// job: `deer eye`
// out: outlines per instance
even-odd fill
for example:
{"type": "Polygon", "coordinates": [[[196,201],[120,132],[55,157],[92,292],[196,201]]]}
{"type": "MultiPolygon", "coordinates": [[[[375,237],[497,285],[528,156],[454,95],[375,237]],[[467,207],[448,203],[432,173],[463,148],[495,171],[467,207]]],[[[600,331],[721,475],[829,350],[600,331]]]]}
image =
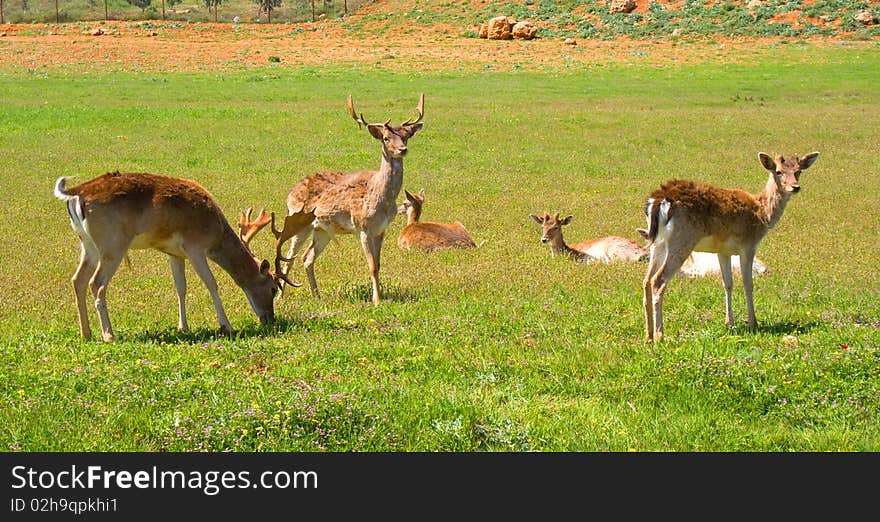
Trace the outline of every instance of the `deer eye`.
{"type": "Polygon", "coordinates": [[[783,174],[784,173],[780,170],[777,170],[776,173],[777,176],[782,176],[783,174]]]}

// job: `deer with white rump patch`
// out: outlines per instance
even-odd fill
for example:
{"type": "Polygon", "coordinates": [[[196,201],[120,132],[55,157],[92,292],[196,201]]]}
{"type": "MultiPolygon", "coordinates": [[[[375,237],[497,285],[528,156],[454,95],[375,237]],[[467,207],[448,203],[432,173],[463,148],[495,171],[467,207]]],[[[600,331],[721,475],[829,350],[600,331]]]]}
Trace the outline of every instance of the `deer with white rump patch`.
{"type": "Polygon", "coordinates": [[[403,184],[403,159],[407,153],[407,142],[423,128],[424,98],[422,93],[417,106],[418,116],[395,126],[390,125],[390,119],[382,123],[368,123],[362,114],[356,114],[350,95],[348,99],[349,114],[359,125],[363,125],[373,137],[381,143],[381,163],[378,171],[361,171],[352,173],[332,172],[319,173],[306,177],[289,190],[287,198],[288,215],[281,231],[276,230],[276,248],[280,258],[286,265],[277,269],[286,272],[297,253],[310,237],[312,241],[303,256],[302,260],[312,293],[317,298],[319,293],[314,273],[314,262],[336,234],[358,234],[365,255],[372,280],[372,303],[377,306],[380,301],[379,278],[380,255],[386,229],[396,216],[398,209],[396,201],[403,184]],[[292,241],[286,257],[280,257],[280,248],[288,239],[292,241]]]}
{"type": "Polygon", "coordinates": [[[242,224],[249,227],[237,236],[209,192],[194,181],[142,173],[123,173],[115,172],[102,175],[75,187],[67,188],[65,176],[58,179],[53,193],[56,197],[66,202],[70,222],[81,243],[80,263],[72,279],[77,305],[81,335],[87,339],[91,338],[86,301],[87,289],[91,286],[104,341],[114,340],[106,302],[108,284],[130,249],[155,249],[168,254],[179,304],[179,330],[188,331],[185,304],[186,285],[184,260],[188,259],[210,293],[222,333],[231,334],[233,330],[222,306],[216,281],[208,264],[209,258],[226,271],[244,292],[250,305],[262,324],[270,324],[274,319],[273,299],[280,287],[280,278],[270,271],[268,260],[258,261],[250,251],[247,243],[268,221],[252,224],[242,216],[242,224]]]}
{"type": "Polygon", "coordinates": [[[745,292],[749,327],[755,327],[757,323],[754,310],[752,273],[755,254],[759,243],[771,228],[777,224],[791,196],[800,192],[800,174],[814,163],[820,153],[813,152],[801,158],[796,155],[785,157],[777,155],[774,159],[761,151],[758,159],[770,175],[762,193],[751,194],[739,189],[720,188],[693,181],[679,180],[668,181],[650,195],[646,205],[647,230],[637,230],[650,244],[650,254],[647,272],[643,286],[643,299],[646,323],[646,341],[661,341],[663,334],[662,311],[663,296],[667,285],[693,251],[717,253],[724,287],[727,325],[734,326],[734,320],[731,301],[732,279],[731,255],[739,255],[742,278],[745,292]]]}

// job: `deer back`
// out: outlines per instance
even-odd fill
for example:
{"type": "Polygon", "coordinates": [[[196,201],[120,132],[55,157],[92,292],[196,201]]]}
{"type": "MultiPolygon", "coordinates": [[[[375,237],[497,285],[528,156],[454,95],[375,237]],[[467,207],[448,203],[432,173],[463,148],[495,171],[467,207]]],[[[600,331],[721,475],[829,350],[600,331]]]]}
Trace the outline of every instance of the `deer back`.
{"type": "Polygon", "coordinates": [[[197,243],[207,249],[214,247],[228,235],[235,235],[228,222],[208,191],[193,181],[144,173],[127,173],[113,172],[95,178],[65,191],[70,195],[79,197],[90,236],[99,248],[102,244],[137,239],[130,248],[156,248],[180,256],[180,245],[185,242],[189,244],[197,243]]]}

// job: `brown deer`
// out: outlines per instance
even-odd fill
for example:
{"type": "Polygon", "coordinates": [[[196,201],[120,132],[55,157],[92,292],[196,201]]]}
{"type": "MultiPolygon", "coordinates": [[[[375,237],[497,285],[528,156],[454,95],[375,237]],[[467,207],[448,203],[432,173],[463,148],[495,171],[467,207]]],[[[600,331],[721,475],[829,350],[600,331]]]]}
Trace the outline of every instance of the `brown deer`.
{"type": "Polygon", "coordinates": [[[279,258],[285,262],[284,273],[290,268],[290,264],[307,239],[312,239],[302,258],[312,294],[318,298],[319,293],[314,273],[314,262],[336,234],[358,234],[365,255],[372,280],[372,303],[377,306],[380,302],[379,279],[380,255],[386,229],[397,214],[397,199],[403,183],[403,159],[407,152],[407,142],[423,127],[424,97],[422,93],[417,106],[418,116],[395,126],[390,125],[390,119],[382,123],[368,123],[362,115],[356,114],[350,95],[348,99],[349,113],[359,126],[364,125],[372,136],[381,143],[381,163],[378,171],[361,171],[352,173],[324,172],[306,177],[289,190],[287,198],[288,215],[281,231],[275,230],[277,253],[288,238],[292,240],[287,256],[279,258]]]}
{"type": "Polygon", "coordinates": [[[244,292],[250,305],[262,324],[270,324],[274,319],[273,299],[280,286],[280,279],[270,272],[268,260],[259,261],[251,254],[247,243],[266,223],[250,229],[245,242],[237,236],[209,192],[194,181],[142,173],[125,173],[115,172],[102,175],[71,188],[66,187],[66,177],[58,178],[53,195],[66,202],[71,226],[81,241],[81,256],[79,265],[72,279],[77,305],[81,335],[87,339],[92,338],[87,312],[86,295],[89,285],[94,296],[103,339],[111,342],[114,338],[106,303],[108,284],[130,249],[155,249],[168,254],[179,304],[179,330],[188,331],[185,304],[186,285],[184,259],[188,259],[210,293],[222,333],[231,334],[233,330],[221,303],[216,282],[208,263],[209,258],[226,271],[244,292]]]}
{"type": "Polygon", "coordinates": [[[403,249],[416,248],[427,252],[431,252],[454,248],[473,248],[477,246],[473,239],[463,225],[457,221],[451,224],[435,222],[419,222],[425,200],[424,189],[415,196],[404,189],[405,200],[398,209],[398,213],[407,216],[407,224],[401,232],[398,239],[398,246],[403,249]]]}
{"type": "Polygon", "coordinates": [[[721,188],[693,181],[670,180],[649,196],[645,210],[649,229],[637,229],[650,245],[650,256],[644,284],[644,303],[647,341],[660,341],[663,335],[662,312],[663,296],[667,285],[693,251],[717,253],[725,292],[726,322],[733,327],[734,321],[731,300],[732,278],[731,255],[739,255],[741,272],[746,298],[749,328],[757,325],[753,301],[753,261],[759,243],[771,228],[777,224],[791,196],[800,192],[800,174],[814,163],[820,153],[813,152],[799,159],[796,154],[786,158],[778,154],[774,159],[761,151],[758,159],[770,175],[762,193],[751,194],[739,189],[721,188]]]}
{"type": "Polygon", "coordinates": [[[574,218],[570,215],[564,218],[560,218],[558,213],[551,215],[545,211],[542,216],[532,215],[529,216],[542,226],[542,243],[550,245],[551,255],[565,255],[581,263],[599,261],[607,263],[617,261],[640,261],[646,259],[647,253],[639,244],[632,240],[616,236],[607,236],[584,241],[568,246],[563,237],[562,227],[569,224],[574,218]]]}

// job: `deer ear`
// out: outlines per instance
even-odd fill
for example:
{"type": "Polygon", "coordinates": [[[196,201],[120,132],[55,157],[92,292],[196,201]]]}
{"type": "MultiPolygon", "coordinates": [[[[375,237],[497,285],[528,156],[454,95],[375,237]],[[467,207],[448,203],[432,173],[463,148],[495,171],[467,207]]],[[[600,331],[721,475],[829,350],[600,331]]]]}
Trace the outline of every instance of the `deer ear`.
{"type": "Polygon", "coordinates": [[[776,171],[776,165],[774,160],[770,156],[763,152],[759,152],[758,156],[761,163],[764,168],[769,171],[774,172],[776,171]]]}
{"type": "Polygon", "coordinates": [[[407,138],[410,138],[423,128],[423,123],[419,122],[414,124],[408,125],[405,127],[407,130],[407,138]]]}
{"type": "Polygon", "coordinates": [[[405,189],[404,190],[406,198],[407,199],[411,201],[415,199],[415,197],[405,189]]]}
{"type": "Polygon", "coordinates": [[[561,225],[568,225],[572,221],[573,217],[572,215],[569,215],[560,222],[561,225]]]}
{"type": "Polygon", "coordinates": [[[801,159],[799,163],[801,170],[805,170],[811,166],[819,156],[819,152],[812,152],[801,159]]]}
{"type": "Polygon", "coordinates": [[[270,268],[270,264],[267,259],[263,259],[260,265],[260,270],[261,274],[266,275],[269,273],[270,268]]]}
{"type": "Polygon", "coordinates": [[[367,129],[370,133],[375,139],[381,139],[385,136],[383,134],[384,124],[368,124],[367,129]]]}
{"type": "Polygon", "coordinates": [[[424,189],[421,189],[419,192],[418,196],[420,200],[424,201],[425,194],[424,193],[424,189]]]}
{"type": "Polygon", "coordinates": [[[533,214],[529,214],[531,215],[529,216],[539,224],[543,225],[544,221],[545,220],[541,217],[537,216],[533,214]]]}

